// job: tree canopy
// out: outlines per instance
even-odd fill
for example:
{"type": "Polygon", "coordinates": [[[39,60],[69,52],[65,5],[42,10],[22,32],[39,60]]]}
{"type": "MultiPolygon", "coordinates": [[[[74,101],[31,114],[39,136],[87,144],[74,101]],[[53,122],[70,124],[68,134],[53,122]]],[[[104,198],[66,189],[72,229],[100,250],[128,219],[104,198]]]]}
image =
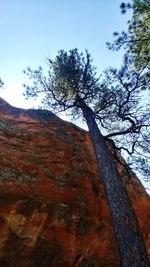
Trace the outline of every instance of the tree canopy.
{"type": "Polygon", "coordinates": [[[0,77],[0,88],[3,88],[4,84],[2,80],[1,79],[0,77]]]}
{"type": "Polygon", "coordinates": [[[114,31],[114,35],[115,39],[113,44],[108,43],[109,48],[113,50],[117,50],[123,47],[126,49],[126,53],[131,55],[133,61],[136,68],[147,65],[149,68],[150,66],[150,0],[133,0],[128,3],[122,3],[120,7],[123,14],[124,13],[129,9],[132,10],[132,16],[130,20],[128,20],[128,31],[122,31],[121,33],[115,32],[114,31]]]}
{"type": "Polygon", "coordinates": [[[25,86],[25,97],[40,97],[43,107],[52,109],[55,113],[70,110],[73,117],[77,119],[82,116],[80,107],[79,106],[79,98],[83,100],[93,111],[93,115],[95,118],[105,139],[110,139],[114,140],[114,152],[117,149],[121,151],[125,151],[129,156],[128,161],[129,164],[139,171],[144,172],[144,176],[148,177],[149,173],[148,162],[149,157],[148,154],[150,152],[149,143],[150,138],[148,129],[150,125],[150,114],[149,103],[144,100],[143,90],[150,88],[150,76],[145,70],[145,66],[139,70],[134,70],[129,59],[126,59],[123,67],[119,70],[110,68],[104,72],[102,76],[98,77],[90,55],[87,51],[85,53],[79,53],[77,49],[73,49],[68,52],[61,50],[56,57],[55,60],[47,59],[48,72],[45,76],[41,67],[37,70],[33,70],[28,68],[25,72],[33,82],[33,86],[25,86]]]}

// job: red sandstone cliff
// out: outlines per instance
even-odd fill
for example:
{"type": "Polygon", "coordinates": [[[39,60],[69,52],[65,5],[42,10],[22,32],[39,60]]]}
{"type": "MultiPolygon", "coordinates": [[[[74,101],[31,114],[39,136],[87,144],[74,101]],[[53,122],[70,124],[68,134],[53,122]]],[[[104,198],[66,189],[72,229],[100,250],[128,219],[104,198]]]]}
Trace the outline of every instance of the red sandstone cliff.
{"type": "MultiPolygon", "coordinates": [[[[109,209],[90,138],[88,132],[80,129],[72,124],[62,121],[52,113],[47,111],[31,110],[23,110],[12,107],[0,98],[0,267],[7,267],[87,267],[112,266],[116,267],[120,265],[119,255],[114,232],[112,227],[109,209]]],[[[126,185],[136,213],[139,221],[148,253],[150,254],[150,200],[139,180],[132,173],[132,178],[125,175],[122,165],[118,167],[126,185]]]]}

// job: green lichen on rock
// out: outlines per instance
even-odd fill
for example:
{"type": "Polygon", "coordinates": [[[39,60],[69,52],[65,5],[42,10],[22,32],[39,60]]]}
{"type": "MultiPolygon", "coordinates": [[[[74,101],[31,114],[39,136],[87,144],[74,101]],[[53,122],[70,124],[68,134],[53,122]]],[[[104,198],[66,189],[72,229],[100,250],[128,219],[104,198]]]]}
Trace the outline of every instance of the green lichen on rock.
{"type": "Polygon", "coordinates": [[[26,180],[30,180],[34,181],[37,180],[37,176],[34,173],[30,172],[20,172],[16,170],[18,169],[10,168],[12,169],[8,168],[4,168],[0,167],[0,180],[5,180],[13,178],[14,179],[18,181],[19,182],[25,181],[26,180]]]}
{"type": "Polygon", "coordinates": [[[70,226],[71,226],[73,222],[71,216],[71,210],[70,206],[64,203],[60,203],[59,207],[57,211],[57,217],[60,222],[61,226],[62,224],[63,226],[66,230],[68,230],[70,226]]]}
{"type": "Polygon", "coordinates": [[[55,181],[60,185],[64,185],[68,184],[69,181],[71,177],[71,173],[69,171],[65,170],[64,172],[63,170],[63,174],[58,176],[55,176],[55,181]]]}
{"type": "Polygon", "coordinates": [[[72,168],[72,172],[73,176],[80,177],[81,178],[86,172],[85,167],[84,169],[83,164],[81,161],[73,170],[72,168]]]}
{"type": "Polygon", "coordinates": [[[80,216],[80,217],[76,223],[76,230],[79,235],[85,235],[89,233],[90,229],[90,225],[88,211],[86,204],[87,203],[85,203],[81,201],[80,204],[79,212],[80,216]]]}
{"type": "Polygon", "coordinates": [[[71,159],[76,160],[82,160],[82,152],[80,143],[75,143],[73,146],[73,158],[71,159]]]}

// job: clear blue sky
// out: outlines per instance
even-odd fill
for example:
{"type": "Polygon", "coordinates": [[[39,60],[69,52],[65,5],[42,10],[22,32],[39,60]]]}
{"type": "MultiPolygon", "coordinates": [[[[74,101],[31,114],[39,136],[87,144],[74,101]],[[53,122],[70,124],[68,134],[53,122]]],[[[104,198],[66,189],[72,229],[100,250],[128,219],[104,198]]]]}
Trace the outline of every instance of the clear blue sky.
{"type": "Polygon", "coordinates": [[[1,37],[0,58],[0,76],[5,84],[6,91],[0,90],[0,96],[4,98],[13,105],[23,107],[33,107],[33,101],[26,102],[22,95],[22,84],[26,82],[27,78],[22,71],[28,67],[35,68],[40,65],[44,65],[44,59],[49,56],[54,58],[58,50],[63,49],[68,50],[76,47],[80,50],[88,49],[94,59],[94,63],[97,67],[99,72],[109,66],[119,66],[122,59],[122,54],[110,52],[106,47],[105,43],[112,40],[112,35],[115,30],[121,31],[125,29],[127,17],[120,14],[119,4],[123,1],[117,0],[32,0],[0,0],[0,33],[1,37]]]}
{"type": "Polygon", "coordinates": [[[68,50],[72,48],[77,48],[80,50],[88,49],[94,59],[94,63],[97,67],[99,72],[110,66],[121,66],[123,53],[119,52],[115,53],[108,50],[106,46],[106,41],[111,41],[113,32],[117,30],[120,31],[126,28],[127,16],[121,15],[119,7],[122,0],[0,0],[0,34],[1,38],[0,55],[0,76],[5,84],[5,90],[0,90],[0,97],[2,97],[12,105],[24,108],[38,107],[32,100],[26,101],[22,95],[23,91],[22,83],[28,83],[27,77],[22,73],[29,65],[32,69],[44,64],[44,59],[49,56],[54,59],[58,50],[63,49],[68,50]]]}

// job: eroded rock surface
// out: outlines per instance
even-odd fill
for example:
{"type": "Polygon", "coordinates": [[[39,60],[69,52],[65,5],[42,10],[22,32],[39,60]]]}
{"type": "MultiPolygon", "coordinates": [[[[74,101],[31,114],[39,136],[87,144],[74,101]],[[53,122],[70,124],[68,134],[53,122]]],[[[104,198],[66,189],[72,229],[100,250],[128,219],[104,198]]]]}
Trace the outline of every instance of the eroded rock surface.
{"type": "MultiPolygon", "coordinates": [[[[84,131],[70,123],[63,121],[49,111],[31,110],[25,110],[12,107],[4,100],[0,99],[0,267],[70,267],[74,266],[79,267],[102,267],[120,266],[120,261],[114,232],[112,226],[111,218],[108,203],[99,173],[91,141],[88,132],[84,131]]],[[[150,255],[150,200],[139,180],[132,173],[132,177],[126,175],[122,166],[118,166],[119,170],[126,185],[140,224],[147,251],[150,255]]]]}

